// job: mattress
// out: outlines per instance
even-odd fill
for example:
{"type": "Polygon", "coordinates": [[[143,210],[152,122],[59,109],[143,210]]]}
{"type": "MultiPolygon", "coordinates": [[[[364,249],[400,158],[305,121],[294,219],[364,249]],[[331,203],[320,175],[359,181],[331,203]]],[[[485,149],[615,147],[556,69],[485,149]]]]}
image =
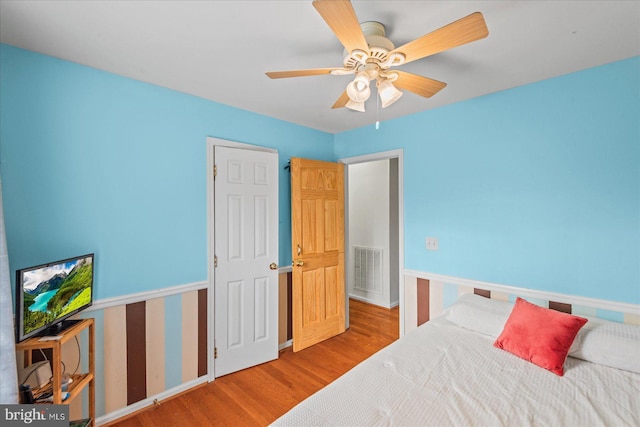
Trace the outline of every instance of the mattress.
{"type": "Polygon", "coordinates": [[[613,368],[569,357],[565,363],[565,375],[559,376],[493,346],[494,338],[454,325],[442,317],[428,322],[372,356],[329,385],[303,401],[271,425],[278,426],[498,426],[640,426],[640,374],[613,368]]]}

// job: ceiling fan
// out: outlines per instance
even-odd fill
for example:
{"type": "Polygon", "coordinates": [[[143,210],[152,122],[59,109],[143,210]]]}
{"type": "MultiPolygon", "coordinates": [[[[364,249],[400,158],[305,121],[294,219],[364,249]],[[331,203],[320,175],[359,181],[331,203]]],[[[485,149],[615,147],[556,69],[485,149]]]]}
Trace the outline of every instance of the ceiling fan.
{"type": "Polygon", "coordinates": [[[323,68],[283,71],[266,72],[271,79],[329,74],[336,75],[355,74],[355,78],[347,86],[332,108],[346,107],[353,110],[365,112],[364,103],[370,96],[370,82],[375,80],[382,108],[389,106],[399,99],[403,94],[399,88],[427,98],[433,95],[445,87],[446,83],[392,68],[462,45],[484,38],[489,34],[483,16],[480,12],[476,12],[421,37],[396,48],[392,42],[386,38],[384,26],[378,22],[365,22],[360,25],[350,0],[314,0],[313,5],[345,48],[344,68],[323,68]]]}

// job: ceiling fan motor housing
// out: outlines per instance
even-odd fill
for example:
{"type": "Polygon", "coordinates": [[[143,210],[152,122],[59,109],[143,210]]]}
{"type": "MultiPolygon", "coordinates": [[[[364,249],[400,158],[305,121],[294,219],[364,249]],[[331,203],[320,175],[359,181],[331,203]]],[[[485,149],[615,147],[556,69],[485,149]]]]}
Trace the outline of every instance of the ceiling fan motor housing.
{"type": "Polygon", "coordinates": [[[380,68],[380,64],[385,62],[388,58],[388,53],[395,48],[394,44],[389,39],[385,37],[385,28],[382,23],[374,21],[368,21],[360,24],[363,33],[369,47],[369,52],[366,52],[367,57],[364,64],[360,60],[357,55],[352,55],[352,53],[345,50],[343,63],[345,68],[354,69],[366,68],[365,70],[371,75],[371,79],[378,77],[369,71],[373,68],[380,68]],[[375,64],[376,67],[366,66],[369,64],[375,64]]]}

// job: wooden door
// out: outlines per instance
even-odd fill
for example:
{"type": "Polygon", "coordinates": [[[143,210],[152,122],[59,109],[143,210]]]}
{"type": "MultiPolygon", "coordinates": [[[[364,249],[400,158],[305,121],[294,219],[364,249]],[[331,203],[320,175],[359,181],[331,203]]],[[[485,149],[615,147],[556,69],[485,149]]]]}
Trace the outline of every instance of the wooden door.
{"type": "Polygon", "coordinates": [[[278,273],[276,264],[278,256],[278,153],[222,147],[215,147],[214,155],[217,174],[215,181],[215,252],[216,260],[214,287],[215,351],[214,373],[217,377],[278,358],[278,273]]]}
{"type": "Polygon", "coordinates": [[[293,331],[293,352],[298,351],[339,334],[345,331],[344,242],[344,165],[335,163],[296,158],[291,158],[292,229],[293,281],[292,299],[293,331]]]}

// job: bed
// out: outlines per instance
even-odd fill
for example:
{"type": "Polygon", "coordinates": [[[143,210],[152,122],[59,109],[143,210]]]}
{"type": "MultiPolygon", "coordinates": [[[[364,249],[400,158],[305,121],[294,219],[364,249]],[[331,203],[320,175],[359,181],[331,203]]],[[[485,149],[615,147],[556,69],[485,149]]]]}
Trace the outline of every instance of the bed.
{"type": "Polygon", "coordinates": [[[383,425],[418,426],[640,426],[640,326],[630,325],[591,318],[579,328],[562,360],[562,376],[495,345],[503,336],[511,322],[517,304],[489,299],[474,295],[465,295],[440,316],[426,323],[372,356],[323,389],[306,399],[273,423],[274,426],[376,426],[383,425]]]}

